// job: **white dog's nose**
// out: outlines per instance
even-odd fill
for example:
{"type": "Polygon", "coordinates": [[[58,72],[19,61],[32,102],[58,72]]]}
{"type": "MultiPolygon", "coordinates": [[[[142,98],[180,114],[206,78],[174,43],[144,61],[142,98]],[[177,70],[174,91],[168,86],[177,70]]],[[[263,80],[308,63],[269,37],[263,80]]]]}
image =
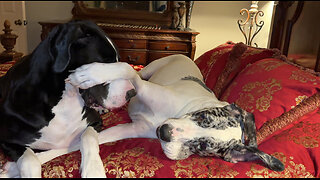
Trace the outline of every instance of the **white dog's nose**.
{"type": "Polygon", "coordinates": [[[160,126],[159,126],[156,131],[158,133],[156,133],[158,138],[164,141],[169,142],[171,141],[172,131],[173,128],[168,124],[164,124],[160,126]]]}

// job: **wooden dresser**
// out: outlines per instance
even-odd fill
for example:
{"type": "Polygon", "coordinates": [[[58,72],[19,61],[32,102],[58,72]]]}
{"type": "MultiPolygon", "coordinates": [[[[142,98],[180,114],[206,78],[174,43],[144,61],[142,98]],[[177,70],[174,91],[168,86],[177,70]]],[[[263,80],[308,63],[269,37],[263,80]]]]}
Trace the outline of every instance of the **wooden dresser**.
{"type": "MultiPolygon", "coordinates": [[[[120,61],[129,62],[127,63],[138,65],[146,65],[156,59],[170,55],[177,54],[183,54],[193,59],[195,54],[196,46],[196,37],[199,33],[198,32],[184,31],[161,29],[145,26],[139,28],[125,27],[114,27],[107,24],[102,23],[98,23],[98,26],[102,28],[108,37],[112,39],[118,48],[120,55],[120,61]]],[[[54,27],[57,25],[66,22],[60,21],[53,21],[49,22],[38,22],[42,27],[41,40],[43,40],[52,29],[54,27]]]]}

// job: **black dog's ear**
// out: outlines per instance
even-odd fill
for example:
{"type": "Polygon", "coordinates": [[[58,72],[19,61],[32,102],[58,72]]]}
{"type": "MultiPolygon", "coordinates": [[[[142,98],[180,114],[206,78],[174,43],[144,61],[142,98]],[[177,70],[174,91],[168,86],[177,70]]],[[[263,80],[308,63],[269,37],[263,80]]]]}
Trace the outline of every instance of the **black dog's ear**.
{"type": "Polygon", "coordinates": [[[53,29],[50,33],[48,37],[49,41],[49,54],[53,61],[53,65],[52,67],[54,72],[59,73],[63,72],[69,64],[71,59],[70,48],[73,42],[75,42],[83,33],[80,26],[79,25],[75,25],[71,26],[67,24],[62,24],[57,27],[53,29]]]}

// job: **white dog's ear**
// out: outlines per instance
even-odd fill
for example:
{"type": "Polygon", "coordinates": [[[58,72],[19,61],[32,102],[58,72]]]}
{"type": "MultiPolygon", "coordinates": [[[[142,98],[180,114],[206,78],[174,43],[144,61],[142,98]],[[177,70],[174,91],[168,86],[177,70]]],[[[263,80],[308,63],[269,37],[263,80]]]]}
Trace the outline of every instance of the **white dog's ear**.
{"type": "Polygon", "coordinates": [[[231,116],[235,117],[235,118],[239,119],[239,122],[242,123],[241,125],[243,128],[246,144],[246,145],[254,147],[257,147],[256,134],[256,132],[255,119],[253,114],[248,112],[236,105],[236,104],[233,103],[224,107],[225,108],[230,112],[231,116]]]}
{"type": "Polygon", "coordinates": [[[281,161],[274,157],[261,151],[255,147],[246,146],[242,145],[237,145],[226,151],[229,152],[225,155],[224,159],[227,161],[235,163],[237,162],[244,161],[253,161],[259,159],[270,169],[274,171],[283,171],[285,167],[284,168],[284,164],[281,161]]]}

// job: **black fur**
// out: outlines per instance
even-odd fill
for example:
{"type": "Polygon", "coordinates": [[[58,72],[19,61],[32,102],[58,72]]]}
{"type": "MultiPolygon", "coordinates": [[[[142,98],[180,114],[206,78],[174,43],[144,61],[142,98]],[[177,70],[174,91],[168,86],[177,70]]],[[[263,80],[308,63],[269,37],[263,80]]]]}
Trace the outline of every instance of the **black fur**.
{"type": "MultiPolygon", "coordinates": [[[[73,70],[82,65],[94,62],[99,62],[108,63],[115,62],[118,58],[118,53],[100,28],[92,22],[86,21],[73,21],[68,23],[59,25],[52,30],[46,39],[42,41],[30,55],[26,56],[9,70],[6,75],[0,78],[0,90],[1,94],[0,109],[0,144],[5,153],[15,161],[20,157],[25,150],[26,145],[33,142],[40,137],[39,130],[48,125],[50,121],[55,115],[51,110],[61,99],[62,94],[65,87],[65,80],[71,72],[68,71],[73,70]]],[[[84,116],[89,118],[88,123],[94,125],[98,129],[100,117],[87,107],[84,108],[85,113],[84,116]]]]}

